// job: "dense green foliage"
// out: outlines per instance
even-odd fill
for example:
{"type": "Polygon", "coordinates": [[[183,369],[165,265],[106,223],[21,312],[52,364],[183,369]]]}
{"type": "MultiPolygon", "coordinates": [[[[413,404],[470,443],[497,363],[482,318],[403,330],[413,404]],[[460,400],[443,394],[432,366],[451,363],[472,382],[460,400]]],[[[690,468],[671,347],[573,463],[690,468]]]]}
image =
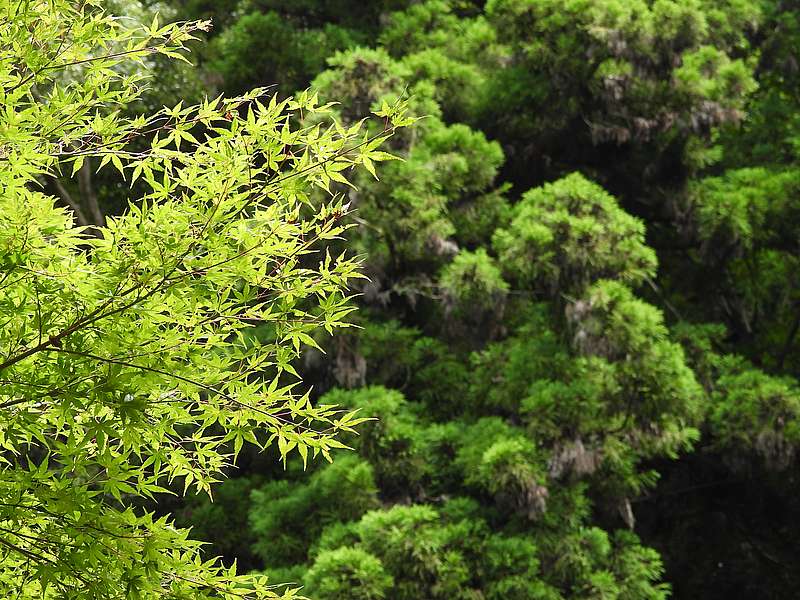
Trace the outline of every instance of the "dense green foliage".
{"type": "Polygon", "coordinates": [[[291,451],[306,460],[345,446],[336,437],[363,421],[353,410],[313,404],[292,365],[304,346],[318,346],[310,334],[346,326],[349,282],[359,277],[357,259],[330,250],[346,229],[347,208],[339,198],[311,202],[314,188],[329,192],[331,180],[342,182],[354,167],[390,158],[377,148],[405,120],[389,105],[379,113],[381,128],[373,135],[362,133],[362,122],[345,128],[308,92],[280,102],[260,88],[236,98],[207,99],[198,105],[166,107],[154,114],[131,117],[121,112],[135,103],[152,54],[182,59],[185,46],[208,23],[130,26],[104,13],[98,3],[44,2],[1,2],[0,58],[0,315],[0,595],[4,598],[279,598],[264,576],[244,576],[203,553],[187,531],[135,504],[173,489],[208,493],[247,443],[263,449],[275,445],[284,461],[291,451]],[[54,205],[54,198],[40,191],[48,179],[79,174],[92,157],[113,168],[132,188],[128,210],[92,228],[75,225],[78,204],[70,211],[54,205]],[[270,329],[259,342],[251,332],[254,321],[270,329]],[[313,127],[298,122],[315,117],[313,127]]]}
{"type": "MultiPolygon", "coordinates": [[[[294,105],[293,124],[300,132],[332,117],[348,132],[367,114],[404,97],[416,123],[387,139],[385,151],[404,159],[384,163],[376,179],[373,162],[390,157],[374,147],[344,182],[333,169],[308,182],[305,218],[328,215],[329,191],[343,195],[337,226],[348,227],[347,240],[326,239],[332,257],[348,250],[364,256],[363,278],[353,282],[359,311],[346,315],[356,326],[331,338],[317,328],[301,329],[308,350],[300,357],[291,346],[280,365],[314,386],[314,406],[324,413],[331,404],[375,418],[336,438],[354,451],[336,450],[333,462],[281,458],[280,448],[241,449],[237,468],[226,467],[211,504],[204,494],[151,505],[212,544],[205,554],[295,586],[315,600],[533,599],[788,598],[800,587],[798,450],[800,446],[800,163],[800,4],[795,0],[298,0],[176,0],[155,5],[114,4],[140,19],[157,8],[173,19],[213,18],[215,26],[196,50],[199,70],[153,64],[160,77],[122,113],[167,103],[266,86],[280,98],[309,87],[330,105],[330,117],[294,105]]],[[[58,178],[48,183],[83,225],[97,224],[124,205],[118,175],[103,170],[90,181],[79,172],[78,185],[58,178]]],[[[121,353],[170,326],[120,319],[112,331],[91,333],[82,352],[119,346],[121,353]]],[[[205,360],[161,346],[151,360],[189,378],[213,378],[205,360]]],[[[271,318],[247,313],[247,343],[273,345],[279,334],[271,318]]],[[[204,299],[247,273],[235,271],[190,282],[204,299]]],[[[302,271],[291,299],[310,314],[313,276],[302,271]]],[[[214,361],[234,361],[238,350],[219,337],[214,361]]],[[[153,214],[151,203],[143,203],[113,226],[153,214]]],[[[233,157],[197,178],[243,168],[233,157]]],[[[361,125],[367,136],[383,136],[386,125],[379,120],[361,125]]],[[[242,136],[265,133],[244,118],[242,136]]],[[[214,254],[237,242],[220,235],[214,254]]],[[[269,378],[241,380],[243,386],[267,386],[269,378]]],[[[257,235],[222,221],[225,231],[257,235]]],[[[19,312],[18,327],[38,318],[19,312]]]]}

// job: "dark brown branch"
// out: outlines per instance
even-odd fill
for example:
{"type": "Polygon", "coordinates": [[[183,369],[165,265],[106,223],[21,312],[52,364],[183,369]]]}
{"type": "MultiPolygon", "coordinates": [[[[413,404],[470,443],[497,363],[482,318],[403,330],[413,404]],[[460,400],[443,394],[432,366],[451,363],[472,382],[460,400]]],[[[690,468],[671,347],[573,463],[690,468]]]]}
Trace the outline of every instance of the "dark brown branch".
{"type": "Polygon", "coordinates": [[[100,209],[97,196],[92,184],[91,162],[91,158],[87,156],[80,170],[78,179],[81,196],[88,207],[92,216],[93,223],[101,227],[105,225],[105,217],[100,209]]]}
{"type": "Polygon", "coordinates": [[[55,189],[59,197],[72,211],[77,221],[80,226],[87,226],[91,224],[87,219],[79,203],[75,201],[57,177],[50,177],[49,181],[55,189]]]}

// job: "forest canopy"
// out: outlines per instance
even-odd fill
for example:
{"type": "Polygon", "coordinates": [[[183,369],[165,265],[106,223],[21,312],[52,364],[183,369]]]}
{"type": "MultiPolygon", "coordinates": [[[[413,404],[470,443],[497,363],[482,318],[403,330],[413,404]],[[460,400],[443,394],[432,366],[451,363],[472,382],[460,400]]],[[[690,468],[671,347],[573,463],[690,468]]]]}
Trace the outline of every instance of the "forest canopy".
{"type": "Polygon", "coordinates": [[[0,584],[3,596],[73,598],[307,597],[315,600],[787,598],[800,587],[798,456],[800,448],[800,55],[800,4],[795,0],[231,0],[56,2],[1,1],[0,226],[0,584]]]}

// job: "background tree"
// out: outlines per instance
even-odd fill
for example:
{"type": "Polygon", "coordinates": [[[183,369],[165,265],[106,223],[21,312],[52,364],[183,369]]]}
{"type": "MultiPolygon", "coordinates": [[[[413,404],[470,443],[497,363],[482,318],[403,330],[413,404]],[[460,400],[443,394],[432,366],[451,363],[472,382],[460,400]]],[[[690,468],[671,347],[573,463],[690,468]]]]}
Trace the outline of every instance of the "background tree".
{"type": "MultiPolygon", "coordinates": [[[[354,319],[360,326],[334,338],[308,332],[326,353],[311,349],[290,365],[314,386],[313,400],[343,405],[380,418],[344,440],[357,451],[338,466],[303,469],[301,459],[282,467],[277,449],[259,453],[245,446],[213,506],[200,496],[158,505],[215,542],[227,561],[300,584],[316,597],[617,598],[677,598],[786,598],[797,589],[796,389],[800,372],[796,299],[798,7],[795,1],[440,0],[383,2],[242,0],[222,3],[174,2],[171,9],[184,18],[214,17],[217,26],[200,52],[202,85],[235,94],[252,86],[278,85],[281,96],[312,83],[346,127],[407,90],[411,115],[427,117],[391,138],[387,149],[406,161],[386,164],[379,182],[366,170],[348,177],[357,189],[331,182],[356,211],[343,216],[351,245],[367,254],[354,319]]],[[[116,184],[101,187],[100,202],[126,196],[116,184]]],[[[270,344],[274,329],[264,322],[251,335],[270,344]]],[[[297,126],[314,126],[320,117],[304,112],[297,126]]],[[[309,194],[314,207],[329,202],[325,191],[309,194]]],[[[333,256],[345,247],[332,239],[333,256]]]]}

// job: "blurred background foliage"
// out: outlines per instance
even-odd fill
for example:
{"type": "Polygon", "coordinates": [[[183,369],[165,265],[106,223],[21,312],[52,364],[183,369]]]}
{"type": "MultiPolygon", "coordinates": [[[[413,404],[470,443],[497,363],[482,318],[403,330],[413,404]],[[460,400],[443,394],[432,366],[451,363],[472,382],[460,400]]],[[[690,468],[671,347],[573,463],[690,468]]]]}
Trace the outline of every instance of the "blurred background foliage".
{"type": "MultiPolygon", "coordinates": [[[[305,586],[305,593],[320,600],[449,598],[466,600],[616,598],[789,598],[800,588],[798,449],[800,445],[800,163],[800,2],[792,0],[214,0],[115,3],[132,18],[213,19],[215,27],[195,50],[196,69],[163,65],[143,101],[153,105],[271,84],[281,96],[309,87],[341,102],[335,110],[351,124],[384,101],[406,96],[420,123],[392,139],[389,150],[405,160],[385,164],[380,181],[364,173],[355,189],[337,188],[357,209],[345,248],[366,256],[355,330],[328,340],[296,366],[321,401],[351,406],[374,418],[332,463],[281,466],[272,455],[249,454],[216,491],[214,504],[201,497],[163,505],[227,560],[305,586]]],[[[127,195],[120,181],[87,177],[83,188],[63,190],[108,215],[118,210],[127,195]]]]}

